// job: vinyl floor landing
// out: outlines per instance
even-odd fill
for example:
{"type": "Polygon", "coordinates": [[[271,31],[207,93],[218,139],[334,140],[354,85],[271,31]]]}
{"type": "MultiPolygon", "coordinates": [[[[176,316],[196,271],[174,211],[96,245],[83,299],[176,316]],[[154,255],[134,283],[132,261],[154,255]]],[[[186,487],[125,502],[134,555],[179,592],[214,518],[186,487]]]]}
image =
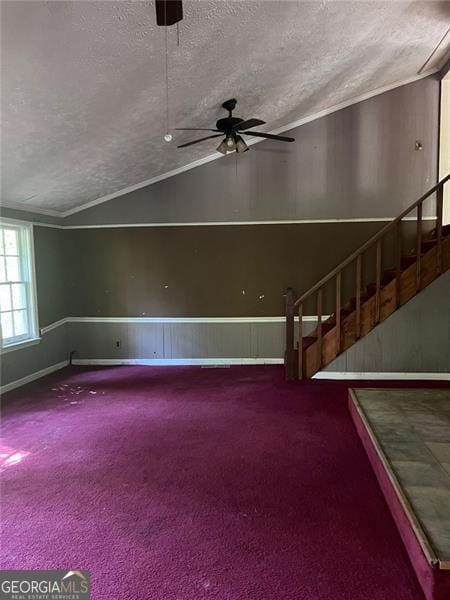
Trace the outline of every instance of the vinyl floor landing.
{"type": "Polygon", "coordinates": [[[442,569],[450,569],[450,390],[440,390],[359,389],[353,390],[360,408],[384,458],[391,475],[397,483],[397,487],[407,509],[413,513],[413,518],[419,526],[417,533],[423,537],[422,541],[429,548],[442,569]]]}

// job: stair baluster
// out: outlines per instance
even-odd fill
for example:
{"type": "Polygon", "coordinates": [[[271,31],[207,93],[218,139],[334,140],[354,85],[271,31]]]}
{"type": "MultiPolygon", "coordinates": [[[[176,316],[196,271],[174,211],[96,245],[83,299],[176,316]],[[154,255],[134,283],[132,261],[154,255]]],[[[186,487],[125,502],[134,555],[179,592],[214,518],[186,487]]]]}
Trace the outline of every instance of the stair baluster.
{"type": "Polygon", "coordinates": [[[361,335],[361,299],[362,277],[362,255],[358,254],[356,261],[356,302],[355,335],[357,340],[361,335]]]}
{"type": "Polygon", "coordinates": [[[340,353],[341,345],[341,271],[336,276],[336,313],[335,311],[336,317],[336,341],[337,353],[340,353]]]}
{"type": "Polygon", "coordinates": [[[288,288],[286,295],[286,351],[285,355],[286,371],[286,378],[290,380],[295,378],[295,332],[294,330],[295,326],[294,321],[295,309],[294,304],[295,296],[292,288],[288,288]]]}
{"type": "Polygon", "coordinates": [[[402,229],[401,220],[396,224],[395,235],[395,259],[396,281],[396,285],[395,298],[396,308],[400,308],[400,287],[401,277],[402,269],[401,271],[402,253],[402,234],[401,227],[402,229]]]}
{"type": "MultiPolygon", "coordinates": [[[[443,209],[443,205],[444,191],[443,186],[438,187],[436,197],[436,209],[437,221],[436,225],[437,253],[437,257],[436,261],[437,265],[437,272],[438,274],[442,273],[442,231],[443,209]]],[[[449,177],[447,175],[447,180],[449,177]]]]}
{"type": "Polygon", "coordinates": [[[299,303],[298,308],[299,327],[298,334],[298,338],[299,342],[298,347],[298,378],[303,379],[303,303],[299,303]]]}
{"type": "Polygon", "coordinates": [[[421,288],[421,266],[422,244],[422,202],[417,205],[417,221],[416,244],[416,289],[418,292],[421,288]]]}
{"type": "Polygon", "coordinates": [[[318,356],[319,368],[321,368],[323,363],[322,356],[322,324],[323,302],[323,288],[320,288],[317,293],[317,328],[318,356]]]}
{"type": "Polygon", "coordinates": [[[382,261],[382,256],[381,239],[378,239],[376,243],[376,282],[375,305],[375,324],[378,324],[380,320],[380,301],[381,283],[382,261]]]}

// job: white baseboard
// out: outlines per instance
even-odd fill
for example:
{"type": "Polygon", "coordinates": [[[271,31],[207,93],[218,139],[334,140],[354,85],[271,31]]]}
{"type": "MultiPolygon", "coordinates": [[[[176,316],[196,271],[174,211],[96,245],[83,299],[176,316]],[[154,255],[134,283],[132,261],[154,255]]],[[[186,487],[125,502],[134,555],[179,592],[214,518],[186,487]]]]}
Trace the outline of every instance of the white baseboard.
{"type": "MultiPolygon", "coordinates": [[[[108,366],[125,365],[170,366],[202,366],[245,365],[262,365],[266,364],[279,365],[284,363],[283,358],[179,358],[175,359],[74,359],[72,364],[77,365],[108,366]]],[[[391,372],[378,373],[374,372],[341,372],[323,371],[315,374],[313,378],[324,380],[330,379],[355,380],[439,380],[446,381],[450,380],[450,373],[413,373],[391,372]]],[[[5,393],[66,367],[70,361],[65,360],[38,371],[0,387],[0,393],[5,393]]]]}
{"type": "Polygon", "coordinates": [[[0,393],[5,393],[19,387],[52,373],[65,367],[70,363],[66,360],[50,366],[19,379],[4,385],[0,387],[0,393]]]}
{"type": "MultiPolygon", "coordinates": [[[[101,366],[136,365],[149,366],[201,366],[244,365],[280,365],[284,364],[284,358],[179,358],[169,359],[165,358],[157,359],[152,358],[148,359],[122,359],[73,359],[72,365],[101,366]]],[[[441,380],[445,381],[450,380],[450,373],[428,372],[414,372],[409,373],[403,372],[342,372],[322,371],[317,373],[313,377],[314,379],[371,380],[441,380]]],[[[55,365],[53,371],[67,364],[67,363],[60,363],[61,366],[55,365]]],[[[38,372],[43,374],[38,376],[42,376],[48,373],[38,372]]]]}
{"type": "Polygon", "coordinates": [[[342,372],[322,371],[317,373],[313,377],[313,379],[330,379],[334,380],[338,379],[347,380],[441,380],[445,381],[450,380],[450,373],[410,372],[342,372]]]}
{"type": "Polygon", "coordinates": [[[194,366],[235,365],[252,365],[275,364],[284,364],[284,358],[177,358],[175,359],[73,359],[72,364],[77,365],[95,365],[99,366],[118,365],[136,365],[159,366],[194,366]]]}

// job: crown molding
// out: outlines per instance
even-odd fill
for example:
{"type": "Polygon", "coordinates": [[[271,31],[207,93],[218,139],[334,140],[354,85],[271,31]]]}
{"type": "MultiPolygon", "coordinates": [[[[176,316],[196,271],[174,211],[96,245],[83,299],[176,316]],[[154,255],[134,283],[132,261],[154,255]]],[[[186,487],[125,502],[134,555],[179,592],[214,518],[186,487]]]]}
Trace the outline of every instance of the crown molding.
{"type": "MultiPolygon", "coordinates": [[[[314,219],[299,219],[295,220],[289,219],[284,220],[230,221],[170,222],[145,222],[123,223],[66,225],[54,224],[37,221],[4,217],[0,218],[3,222],[66,230],[103,229],[126,228],[143,228],[206,227],[219,226],[217,227],[272,225],[299,225],[357,223],[367,223],[378,222],[385,223],[393,221],[395,217],[368,217],[346,218],[314,219]]],[[[422,216],[422,221],[435,221],[437,216],[422,216]]],[[[416,217],[412,216],[410,217],[404,217],[401,221],[417,221],[416,217]]]]}
{"type": "Polygon", "coordinates": [[[31,206],[23,203],[15,202],[1,202],[0,209],[7,208],[5,209],[17,210],[34,214],[62,218],[63,212],[52,209],[49,209],[31,206]]]}
{"type": "MultiPolygon", "coordinates": [[[[19,203],[3,203],[4,207],[28,212],[61,218],[65,218],[116,198],[175,176],[224,157],[217,152],[203,158],[135,184],[126,187],[73,208],[59,211],[51,209],[45,209],[19,203]]],[[[414,82],[439,72],[443,65],[439,65],[439,67],[420,72],[414,76],[380,87],[337,104],[267,132],[273,134],[280,134],[326,116],[397,88],[414,82]]],[[[265,141],[264,138],[247,140],[247,145],[251,146],[265,141]]]]}
{"type": "Polygon", "coordinates": [[[427,69],[428,65],[434,61],[436,56],[439,56],[441,52],[441,57],[438,63],[438,70],[443,69],[450,56],[450,53],[446,41],[450,36],[450,26],[448,28],[436,46],[418,72],[419,73],[426,69],[427,69]]]}

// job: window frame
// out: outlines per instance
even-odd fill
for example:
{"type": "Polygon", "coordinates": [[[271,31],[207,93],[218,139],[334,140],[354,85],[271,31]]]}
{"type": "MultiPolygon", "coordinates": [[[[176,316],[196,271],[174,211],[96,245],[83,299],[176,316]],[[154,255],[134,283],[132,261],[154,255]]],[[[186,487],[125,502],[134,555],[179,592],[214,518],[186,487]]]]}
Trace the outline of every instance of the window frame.
{"type": "Polygon", "coordinates": [[[9,227],[18,230],[20,258],[21,267],[26,288],[27,315],[29,324],[28,333],[20,336],[16,336],[6,343],[1,337],[0,344],[1,353],[7,352],[8,350],[33,345],[41,340],[40,334],[38,314],[37,291],[35,260],[34,231],[33,223],[19,220],[0,217],[0,228],[9,227]]]}

